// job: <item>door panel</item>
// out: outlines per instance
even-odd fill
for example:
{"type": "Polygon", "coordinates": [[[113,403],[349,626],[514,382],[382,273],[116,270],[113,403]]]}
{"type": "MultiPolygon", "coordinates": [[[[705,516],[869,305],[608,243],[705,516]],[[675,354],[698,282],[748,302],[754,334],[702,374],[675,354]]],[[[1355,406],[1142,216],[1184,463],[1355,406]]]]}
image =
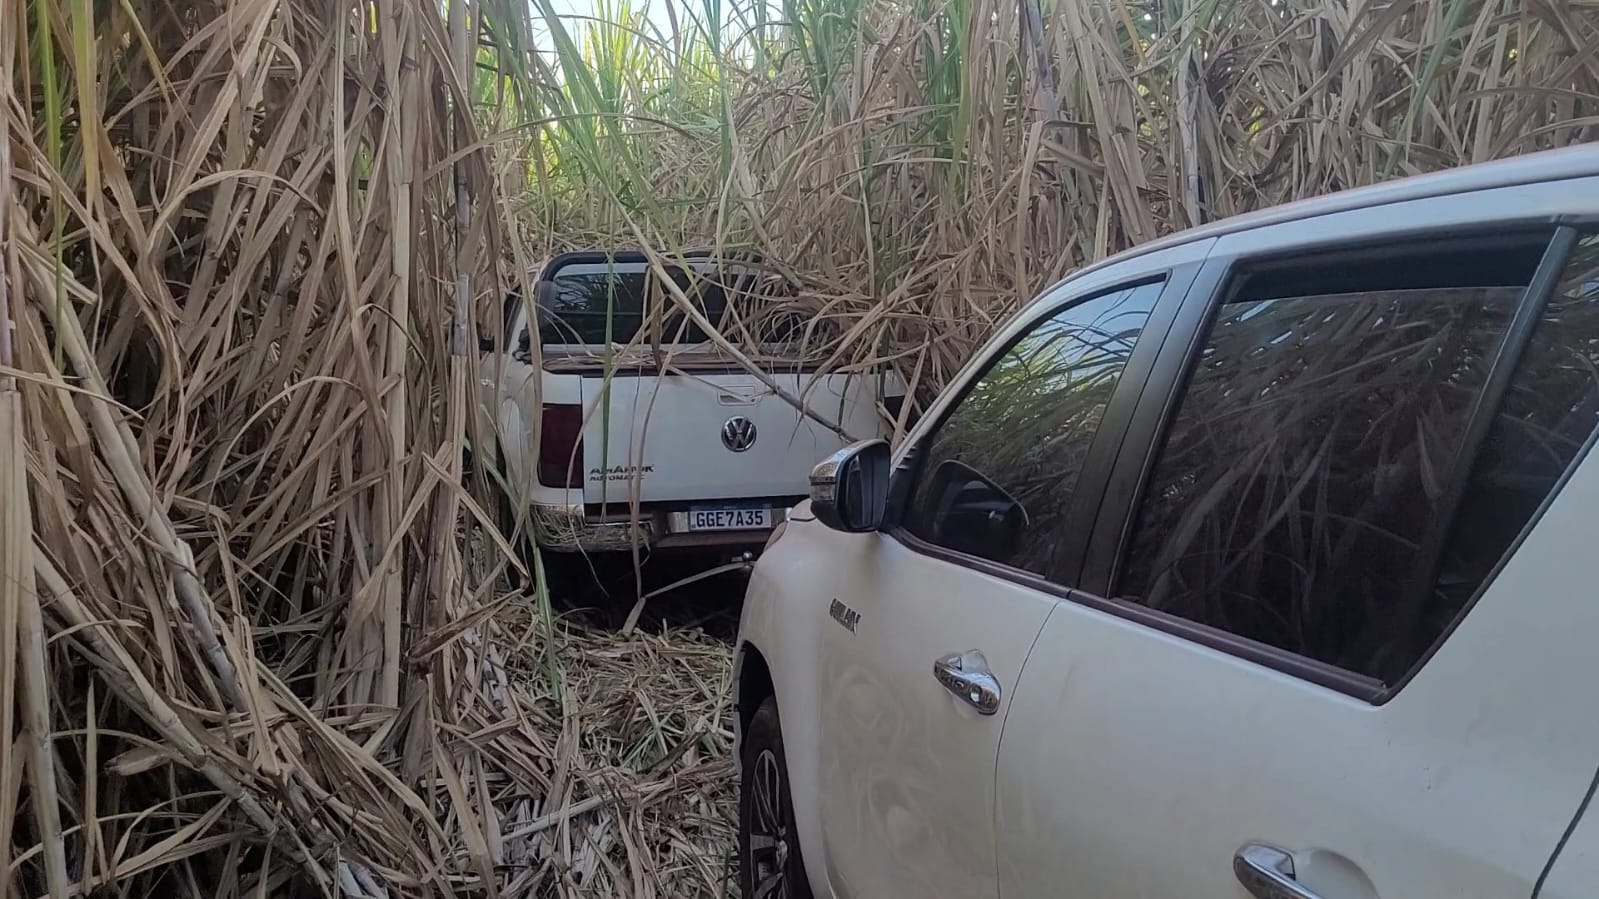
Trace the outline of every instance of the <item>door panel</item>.
{"type": "Polygon", "coordinates": [[[844,899],[945,896],[995,897],[994,767],[1017,678],[1040,629],[1059,600],[1059,583],[1075,565],[1084,534],[1072,524],[1084,503],[1098,503],[1095,490],[1085,500],[1075,489],[1099,455],[1114,455],[1125,415],[1140,391],[1139,347],[1157,346],[1169,316],[1155,312],[1170,284],[1175,302],[1193,274],[1101,286],[1097,292],[1042,310],[961,387],[957,402],[936,412],[936,420],[895,475],[894,535],[833,535],[828,567],[847,572],[820,645],[820,804],[829,888],[844,899]]]}
{"type": "MultiPolygon", "coordinates": [[[[1587,704],[1599,666],[1589,644],[1599,628],[1599,604],[1591,600],[1599,562],[1586,546],[1599,493],[1599,460],[1586,460],[1599,414],[1594,355],[1599,344],[1599,240],[1576,240],[1563,231],[1540,257],[1509,234],[1498,248],[1425,243],[1432,258],[1332,258],[1319,268],[1240,281],[1193,350],[1176,402],[1154,384],[1136,416],[1169,422],[1164,439],[1136,421],[1116,469],[1125,478],[1148,481],[1143,498],[1125,493],[1103,512],[1092,542],[1125,545],[1118,600],[1078,593],[1051,612],[1012,700],[997,771],[996,816],[1001,894],[1244,899],[1234,854],[1256,844],[1284,851],[1297,883],[1323,899],[1528,896],[1592,780],[1599,757],[1599,717],[1570,712],[1587,704]],[[1493,292],[1517,278],[1531,279],[1527,291],[1493,292]],[[1405,285],[1364,282],[1398,271],[1405,285]],[[1363,452],[1381,477],[1362,481],[1363,452]],[[1422,357],[1409,340],[1438,342],[1422,357]],[[1253,364],[1273,375],[1251,383],[1253,364]]],[[[1214,266],[1257,274],[1223,255],[1214,266]]]]}
{"type": "MultiPolygon", "coordinates": [[[[1573,828],[1551,861],[1550,872],[1537,899],[1584,899],[1593,895],[1595,884],[1599,884],[1599,814],[1592,810],[1593,793],[1589,792],[1580,808],[1580,819],[1573,822],[1573,828]]],[[[1595,771],[1596,782],[1599,782],[1599,771],[1595,771]]],[[[1596,784],[1590,784],[1590,791],[1594,790],[1596,784]]]]}
{"type": "Polygon", "coordinates": [[[830,888],[844,899],[885,899],[935,896],[994,897],[993,774],[1006,705],[1028,652],[1056,598],[916,552],[887,535],[832,535],[827,565],[857,573],[823,631],[821,659],[820,805],[830,888]],[[973,649],[982,653],[1001,690],[1000,714],[985,716],[955,697],[935,677],[934,664],[941,656],[973,649]]]}
{"type": "Polygon", "coordinates": [[[1376,706],[1078,603],[1062,602],[1042,631],[1011,705],[1000,759],[996,811],[1002,896],[1245,898],[1232,869],[1233,853],[1249,841],[1268,841],[1294,853],[1300,881],[1326,899],[1526,896],[1588,786],[1599,758],[1599,717],[1571,712],[1589,706],[1596,670],[1589,645],[1599,626],[1591,585],[1599,576],[1587,538],[1599,499],[1599,466],[1589,464],[1574,478],[1496,582],[1418,676],[1387,704],[1376,706]]]}

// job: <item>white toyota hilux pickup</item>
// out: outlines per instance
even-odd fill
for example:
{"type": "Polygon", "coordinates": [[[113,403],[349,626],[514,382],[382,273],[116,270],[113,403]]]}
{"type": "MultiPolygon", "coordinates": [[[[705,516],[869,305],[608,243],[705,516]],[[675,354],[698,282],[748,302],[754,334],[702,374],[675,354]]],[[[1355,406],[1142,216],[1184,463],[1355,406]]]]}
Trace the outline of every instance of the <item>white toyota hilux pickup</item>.
{"type": "Polygon", "coordinates": [[[1592,144],[1344,192],[1210,224],[1106,259],[1049,288],[981,348],[894,450],[877,440],[848,449],[817,467],[812,492],[753,567],[735,660],[741,896],[804,899],[1588,899],[1599,895],[1599,716],[1594,713],[1599,581],[1599,259],[1599,145],[1592,144]]]}
{"type": "Polygon", "coordinates": [[[807,320],[755,262],[691,250],[654,266],[641,250],[563,253],[544,264],[536,283],[536,315],[514,290],[504,305],[506,345],[484,340],[478,385],[481,441],[493,440],[496,479],[503,489],[502,529],[532,537],[557,573],[588,568],[583,556],[610,551],[715,551],[735,555],[759,549],[789,508],[804,497],[813,462],[860,438],[879,436],[900,410],[904,389],[891,373],[823,373],[796,354],[807,320]],[[711,339],[687,306],[755,352],[745,354],[759,374],[711,339]],[[762,333],[751,334],[743,322],[763,320],[762,333]]]}

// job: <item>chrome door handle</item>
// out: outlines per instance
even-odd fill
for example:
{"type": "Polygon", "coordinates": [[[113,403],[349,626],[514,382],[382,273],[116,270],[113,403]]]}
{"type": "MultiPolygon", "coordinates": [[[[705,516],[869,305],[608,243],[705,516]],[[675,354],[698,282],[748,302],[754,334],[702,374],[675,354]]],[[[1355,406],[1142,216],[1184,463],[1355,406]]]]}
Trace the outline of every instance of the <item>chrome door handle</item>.
{"type": "Polygon", "coordinates": [[[1318,894],[1300,885],[1295,878],[1295,871],[1292,856],[1284,850],[1264,843],[1247,843],[1235,853],[1233,864],[1235,876],[1250,894],[1258,899],[1320,899],[1318,894]]]}
{"type": "Polygon", "coordinates": [[[937,660],[933,667],[935,677],[945,689],[975,709],[980,715],[991,716],[997,712],[1000,704],[1001,690],[999,682],[989,670],[981,654],[974,650],[963,653],[952,653],[937,660]]]}

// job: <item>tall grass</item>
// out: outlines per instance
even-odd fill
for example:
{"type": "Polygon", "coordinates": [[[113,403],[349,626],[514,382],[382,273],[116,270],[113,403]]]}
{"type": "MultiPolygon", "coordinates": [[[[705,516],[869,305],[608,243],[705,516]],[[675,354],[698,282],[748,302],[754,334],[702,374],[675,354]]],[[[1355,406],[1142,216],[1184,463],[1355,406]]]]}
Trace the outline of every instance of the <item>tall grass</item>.
{"type": "MultiPolygon", "coordinates": [[[[617,797],[588,783],[580,712],[565,689],[544,608],[515,652],[540,660],[541,676],[524,690],[509,683],[491,566],[475,566],[464,549],[501,540],[485,522],[486,484],[459,487],[470,428],[471,331],[498,331],[500,296],[546,253],[571,245],[716,246],[756,251],[798,285],[816,352],[841,367],[891,359],[922,394],[942,383],[979,340],[1038,288],[1084,262],[1183,225],[1306,195],[1592,137],[1599,80],[1595,5],[1410,0],[1386,5],[1298,0],[1213,2],[844,0],[676,4],[662,21],[618,0],[589,21],[563,21],[546,1],[0,0],[0,807],[0,884],[19,895],[381,895],[684,894],[651,860],[659,842],[622,829],[659,814],[591,818],[617,797]]],[[[725,327],[727,348],[748,350],[750,329],[725,327]]]]}
{"type": "Polygon", "coordinates": [[[1590,3],[1546,5],[1448,0],[1371,4],[1301,0],[1024,0],[1020,3],[839,0],[750,0],[717,6],[715,18],[693,3],[670,5],[678,32],[665,34],[629,7],[601,7],[599,19],[545,19],[553,37],[545,77],[555,84],[496,123],[526,129],[525,221],[534,239],[554,246],[632,243],[668,248],[710,243],[752,249],[801,280],[812,311],[842,325],[841,362],[888,358],[927,387],[941,384],[995,324],[1044,286],[1085,263],[1169,231],[1266,206],[1406,175],[1592,139],[1599,122],[1599,65],[1581,51],[1599,37],[1599,14],[1590,3]]]}
{"type": "MultiPolygon", "coordinates": [[[[489,890],[498,866],[529,857],[535,836],[506,834],[548,809],[542,739],[507,686],[488,619],[490,577],[464,569],[461,537],[483,514],[461,488],[473,298],[501,291],[512,220],[463,88],[484,15],[468,4],[398,3],[0,2],[0,232],[5,250],[0,307],[0,501],[1,679],[0,893],[56,897],[112,889],[124,895],[386,895],[489,890]],[[463,741],[493,720],[501,731],[463,741]]],[[[505,19],[496,34],[527,28],[525,20],[505,19]]]]}

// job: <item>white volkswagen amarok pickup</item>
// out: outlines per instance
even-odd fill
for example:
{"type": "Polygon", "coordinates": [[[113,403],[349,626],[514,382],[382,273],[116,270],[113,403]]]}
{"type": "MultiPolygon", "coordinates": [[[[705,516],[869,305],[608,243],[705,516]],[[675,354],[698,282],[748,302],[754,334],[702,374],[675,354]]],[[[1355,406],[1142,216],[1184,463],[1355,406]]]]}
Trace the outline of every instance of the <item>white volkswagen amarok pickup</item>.
{"type": "Polygon", "coordinates": [[[1052,287],[1010,322],[950,385],[894,451],[878,440],[845,449],[815,470],[811,494],[757,562],[747,593],[735,663],[743,896],[852,899],[1463,899],[1589,899],[1599,895],[1599,549],[1599,146],[1590,145],[1357,190],[1216,223],[1115,256],[1052,287]]]}
{"type": "Polygon", "coordinates": [[[785,297],[755,262],[713,258],[707,251],[685,253],[654,269],[643,252],[571,252],[548,261],[537,278],[536,316],[514,291],[504,304],[508,353],[486,343],[480,383],[480,433],[495,435],[498,473],[506,494],[501,521],[508,534],[518,521],[544,551],[546,565],[569,574],[590,566],[581,556],[605,551],[708,549],[731,552],[758,549],[807,489],[806,476],[816,460],[857,439],[879,436],[904,397],[898,379],[887,373],[824,373],[790,355],[805,324],[793,314],[764,315],[766,340],[756,340],[758,376],[706,338],[706,331],[682,311],[685,299],[713,325],[735,326],[740,311],[748,318],[758,303],[784,303],[785,297]],[[744,309],[727,313],[730,294],[745,295],[744,309]]]}

